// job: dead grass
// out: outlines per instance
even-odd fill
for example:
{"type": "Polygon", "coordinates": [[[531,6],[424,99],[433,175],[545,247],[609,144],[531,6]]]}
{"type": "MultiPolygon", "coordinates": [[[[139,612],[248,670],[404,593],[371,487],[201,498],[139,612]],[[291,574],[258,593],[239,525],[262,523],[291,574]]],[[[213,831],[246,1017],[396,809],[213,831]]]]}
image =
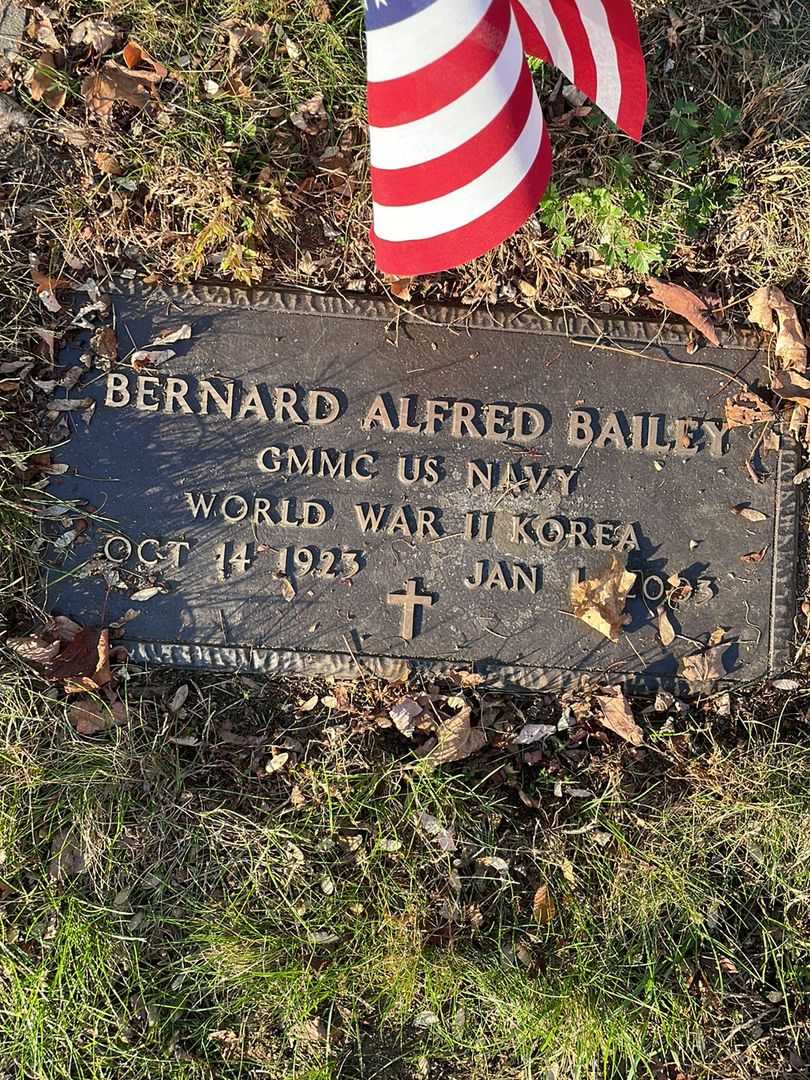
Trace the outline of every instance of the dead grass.
{"type": "MultiPolygon", "coordinates": [[[[319,22],[313,6],[208,0],[193,7],[146,0],[128,0],[97,6],[75,3],[60,7],[54,24],[62,39],[80,16],[102,12],[123,34],[138,40],[172,71],[160,90],[161,110],[150,115],[118,106],[109,125],[88,117],[81,96],[80,77],[94,66],[79,49],[70,51],[64,74],[69,101],[57,116],[19,91],[35,125],[29,138],[62,157],[69,182],[49,189],[60,205],[50,257],[58,263],[61,249],[71,260],[168,276],[224,276],[247,282],[272,281],[321,288],[380,290],[367,238],[369,219],[359,4],[333,2],[330,22],[319,22]],[[296,109],[316,93],[323,94],[326,119],[306,135],[289,121],[296,109]],[[264,28],[260,40],[229,50],[228,28],[240,30],[256,23],[264,28]],[[123,175],[104,175],[93,156],[99,151],[113,155],[123,175]],[[210,90],[237,74],[251,96],[210,90]]],[[[651,109],[645,139],[639,148],[620,136],[599,113],[575,118],[553,73],[538,64],[536,74],[552,129],[556,184],[539,213],[514,239],[470,266],[417,284],[416,297],[597,308],[617,284],[633,288],[629,304],[640,303],[635,288],[650,271],[720,290],[731,305],[753,285],[773,280],[801,299],[807,288],[808,151],[810,10],[803,0],[739,0],[727,5],[701,0],[680,10],[657,0],[638,4],[651,79],[651,109]]],[[[39,47],[27,43],[22,52],[32,60],[39,47]]],[[[20,81],[28,63],[21,60],[13,74],[20,81]]]]}

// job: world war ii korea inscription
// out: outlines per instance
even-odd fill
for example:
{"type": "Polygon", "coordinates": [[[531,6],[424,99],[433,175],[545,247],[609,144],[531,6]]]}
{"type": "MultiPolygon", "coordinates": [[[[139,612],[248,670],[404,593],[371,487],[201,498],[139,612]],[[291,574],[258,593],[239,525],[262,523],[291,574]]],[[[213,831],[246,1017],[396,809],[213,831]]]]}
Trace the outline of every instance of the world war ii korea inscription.
{"type": "Polygon", "coordinates": [[[79,506],[89,526],[66,555],[53,553],[49,606],[88,623],[121,624],[133,660],[252,671],[393,672],[405,661],[459,668],[472,666],[497,683],[548,686],[586,672],[664,680],[720,626],[729,645],[723,658],[730,678],[753,678],[784,663],[789,645],[796,550],[795,451],[787,444],[764,455],[751,428],[726,429],[722,403],[735,387],[731,374],[756,354],[753,345],[704,350],[690,358],[677,333],[650,337],[636,325],[611,328],[628,352],[605,351],[530,316],[477,316],[456,327],[462,312],[439,308],[397,323],[382,303],[220,289],[115,300],[120,360],[80,391],[98,402],[90,426],[79,421],[60,457],[72,467],[54,492],[79,506]],[[637,575],[620,641],[613,643],[572,615],[570,582],[602,574],[615,557],[637,575]],[[193,336],[170,346],[177,355],[136,371],[126,353],[187,322],[193,336]],[[665,647],[659,639],[658,611],[666,605],[677,637],[665,647]],[[731,511],[742,505],[765,515],[755,523],[731,511]]]}

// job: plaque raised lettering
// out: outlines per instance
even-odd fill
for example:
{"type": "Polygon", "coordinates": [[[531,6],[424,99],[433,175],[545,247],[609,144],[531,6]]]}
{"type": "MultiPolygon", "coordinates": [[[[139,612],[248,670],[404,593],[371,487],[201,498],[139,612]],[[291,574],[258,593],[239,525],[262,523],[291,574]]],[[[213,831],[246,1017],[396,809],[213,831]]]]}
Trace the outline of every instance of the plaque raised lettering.
{"type": "Polygon", "coordinates": [[[382,302],[213,287],[115,297],[120,359],[109,371],[93,371],[80,392],[98,402],[90,425],[71,412],[72,436],[57,456],[71,467],[50,489],[89,525],[68,550],[52,547],[47,604],[86,623],[120,624],[133,660],[258,672],[357,673],[358,667],[391,675],[407,664],[480,671],[495,685],[553,687],[583,676],[622,677],[653,685],[677,676],[679,658],[694,653],[722,627],[728,678],[745,680],[773,671],[788,660],[792,632],[797,528],[794,448],[788,437],[764,454],[757,429],[725,427],[723,406],[739,371],[757,372],[756,341],[731,340],[690,357],[680,331],[636,324],[549,321],[526,314],[427,308],[407,317],[382,302]],[[570,582],[600,575],[615,557],[638,576],[618,642],[612,642],[573,615],[570,582]],[[176,356],[134,371],[128,355],[184,322],[192,323],[192,338],[172,344],[176,356]],[[665,605],[676,639],[664,646],[659,638],[659,610],[665,605]],[[761,513],[734,513],[742,504],[761,513]]]}

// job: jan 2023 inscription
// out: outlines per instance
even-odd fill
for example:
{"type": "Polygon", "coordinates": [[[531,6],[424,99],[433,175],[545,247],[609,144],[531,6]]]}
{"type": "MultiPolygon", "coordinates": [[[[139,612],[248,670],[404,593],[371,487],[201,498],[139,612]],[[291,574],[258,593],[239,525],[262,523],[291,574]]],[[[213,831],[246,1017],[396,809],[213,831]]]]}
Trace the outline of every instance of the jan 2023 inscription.
{"type": "MultiPolygon", "coordinates": [[[[195,332],[180,355],[138,372],[123,362],[98,375],[94,423],[73,436],[66,455],[75,469],[66,494],[97,507],[87,546],[56,578],[53,597],[62,608],[103,604],[113,617],[139,615],[126,625],[144,657],[225,665],[231,648],[237,665],[260,668],[262,651],[379,657],[404,656],[499,668],[635,671],[659,677],[674,673],[678,649],[664,650],[655,635],[655,610],[673,599],[680,581],[691,585],[692,601],[674,614],[684,644],[705,640],[717,624],[737,635],[738,664],[767,664],[774,644],[770,588],[776,568],[774,533],[779,502],[778,453],[755,493],[744,465],[752,449],[746,432],[728,430],[722,418],[722,366],[718,374],[592,354],[553,334],[506,334],[480,329],[461,335],[419,325],[394,347],[383,323],[265,311],[238,312],[206,304],[188,310],[195,332]],[[619,646],[605,641],[570,615],[569,585],[597,572],[613,554],[637,574],[629,624],[619,646]],[[731,520],[728,506],[754,498],[768,507],[761,524],[731,520]],[[756,566],[741,557],[762,546],[769,552],[756,566]]],[[[137,345],[181,317],[131,300],[118,313],[137,345]]]]}

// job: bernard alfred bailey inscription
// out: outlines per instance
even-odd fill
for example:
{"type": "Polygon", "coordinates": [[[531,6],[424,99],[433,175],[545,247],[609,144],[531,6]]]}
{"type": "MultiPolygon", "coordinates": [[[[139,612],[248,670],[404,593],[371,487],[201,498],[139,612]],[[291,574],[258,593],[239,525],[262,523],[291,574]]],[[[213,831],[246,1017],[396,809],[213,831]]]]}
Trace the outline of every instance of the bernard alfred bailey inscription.
{"type": "Polygon", "coordinates": [[[462,325],[462,311],[436,308],[399,322],[382,302],[198,287],[115,299],[119,360],[91,374],[81,392],[97,401],[91,424],[78,420],[59,457],[71,467],[51,490],[81,513],[88,527],[67,551],[52,550],[48,605],[87,623],[121,625],[133,660],[249,671],[356,672],[358,666],[389,674],[407,663],[474,669],[501,685],[554,686],[582,675],[631,676],[651,684],[677,676],[679,659],[705,645],[722,628],[728,677],[747,680],[774,670],[789,659],[796,550],[795,452],[787,437],[763,454],[756,428],[726,428],[723,403],[735,388],[733,373],[757,358],[755,345],[735,343],[689,356],[677,330],[662,334],[631,323],[606,328],[624,352],[592,348],[593,326],[559,326],[531,316],[476,315],[462,325]],[[610,641],[571,613],[570,583],[600,576],[615,558],[636,575],[618,642],[610,641]],[[157,359],[136,352],[185,323],[193,332],[157,359]],[[675,639],[661,641],[662,606],[675,639]]]}

